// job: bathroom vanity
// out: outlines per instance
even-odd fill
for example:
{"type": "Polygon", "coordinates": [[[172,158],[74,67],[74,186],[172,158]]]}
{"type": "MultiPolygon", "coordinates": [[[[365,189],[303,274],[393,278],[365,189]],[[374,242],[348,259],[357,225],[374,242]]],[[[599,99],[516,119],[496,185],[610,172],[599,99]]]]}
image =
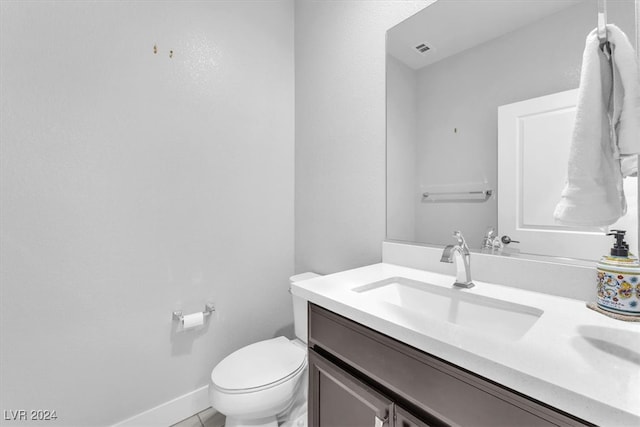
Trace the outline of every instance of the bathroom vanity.
{"type": "MultiPolygon", "coordinates": [[[[552,215],[564,185],[575,115],[584,40],[596,21],[595,2],[529,2],[526,9],[521,2],[470,2],[462,8],[452,0],[438,0],[387,31],[387,194],[387,221],[382,263],[325,276],[292,287],[293,293],[309,301],[310,418],[312,425],[367,425],[384,426],[465,425],[475,426],[572,425],[640,426],[640,323],[615,320],[587,308],[585,303],[596,299],[596,260],[610,248],[602,229],[572,228],[557,223],[552,215]],[[465,259],[466,280],[445,263],[453,229],[463,231],[472,250],[473,278],[465,259]],[[485,244],[489,230],[499,230],[516,248],[485,244]],[[463,284],[473,279],[474,288],[455,289],[454,280],[463,284]],[[559,40],[563,41],[551,51],[545,47],[559,40]],[[497,256],[479,250],[494,250],[497,256]]],[[[637,3],[609,2],[608,19],[628,34],[637,33],[637,3]]],[[[638,248],[637,202],[632,201],[627,216],[612,228],[627,229],[631,247],[638,248]]],[[[637,194],[637,180],[625,179],[625,194],[637,194]]],[[[640,294],[635,294],[628,301],[640,306],[640,294]]]]}
{"type": "Polygon", "coordinates": [[[520,425],[535,426],[573,426],[590,424],[559,412],[421,351],[313,304],[309,304],[309,319],[310,418],[312,426],[367,425],[376,419],[380,425],[409,427],[458,425],[513,426],[520,425]]]}
{"type": "Polygon", "coordinates": [[[451,289],[454,276],[381,263],[297,283],[292,288],[293,293],[309,300],[309,421],[314,426],[345,425],[403,426],[470,425],[474,426],[557,425],[640,425],[640,328],[638,324],[617,321],[587,309],[582,301],[478,281],[473,289],[451,289]]]}

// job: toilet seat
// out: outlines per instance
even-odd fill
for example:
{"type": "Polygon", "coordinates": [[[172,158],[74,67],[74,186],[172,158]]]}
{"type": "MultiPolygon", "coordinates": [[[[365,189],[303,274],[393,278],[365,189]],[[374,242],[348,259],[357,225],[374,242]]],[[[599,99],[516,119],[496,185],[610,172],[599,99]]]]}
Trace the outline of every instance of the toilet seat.
{"type": "Polygon", "coordinates": [[[211,374],[211,380],[214,387],[222,392],[231,394],[256,392],[274,387],[287,381],[299,374],[306,366],[306,351],[301,347],[293,343],[283,336],[272,339],[258,342],[239,349],[222,360],[213,370],[211,374]]]}

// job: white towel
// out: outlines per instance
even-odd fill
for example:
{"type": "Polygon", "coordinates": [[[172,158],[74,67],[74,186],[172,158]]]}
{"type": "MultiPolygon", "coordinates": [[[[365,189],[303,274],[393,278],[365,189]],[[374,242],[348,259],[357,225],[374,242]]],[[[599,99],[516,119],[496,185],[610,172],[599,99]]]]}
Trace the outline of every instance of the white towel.
{"type": "Polygon", "coordinates": [[[575,124],[570,149],[567,182],[554,213],[555,220],[563,224],[586,226],[604,226],[612,224],[627,212],[622,183],[621,156],[630,156],[640,150],[639,134],[632,125],[638,114],[628,105],[634,105],[633,96],[625,97],[627,87],[633,95],[633,85],[637,85],[637,64],[633,50],[622,32],[616,26],[608,25],[613,55],[611,59],[601,50],[596,28],[587,36],[583,58],[575,124]],[[634,72],[636,81],[632,82],[634,72]]]}
{"type": "Polygon", "coordinates": [[[634,50],[626,35],[615,25],[611,24],[607,26],[609,40],[611,48],[611,60],[613,84],[609,109],[609,114],[612,131],[612,138],[618,151],[618,155],[621,161],[621,169],[624,177],[637,175],[637,156],[640,152],[640,76],[637,58],[634,50]]]}

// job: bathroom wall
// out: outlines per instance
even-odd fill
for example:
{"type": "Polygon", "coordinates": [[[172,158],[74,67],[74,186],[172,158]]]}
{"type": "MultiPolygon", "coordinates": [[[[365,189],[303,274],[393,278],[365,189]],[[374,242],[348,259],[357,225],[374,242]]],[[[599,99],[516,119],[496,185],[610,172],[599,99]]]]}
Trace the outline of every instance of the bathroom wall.
{"type": "MultiPolygon", "coordinates": [[[[1,399],[3,411],[40,409],[57,411],[58,420],[47,425],[81,426],[108,425],[206,385],[212,367],[228,353],[251,342],[291,331],[292,316],[287,277],[293,273],[294,111],[293,1],[275,1],[2,2],[0,29],[1,195],[1,399]],[[171,319],[172,310],[199,311],[211,300],[218,310],[205,328],[180,334],[171,319]]],[[[379,136],[379,160],[383,162],[383,136],[379,136]]],[[[2,425],[29,425],[24,420],[2,425]]]]}
{"type": "Polygon", "coordinates": [[[381,261],[381,242],[385,237],[385,31],[431,3],[431,1],[325,1],[297,0],[295,5],[296,119],[296,143],[295,234],[296,272],[311,271],[329,273],[381,261]]]}
{"type": "Polygon", "coordinates": [[[391,55],[387,55],[387,93],[386,117],[387,129],[387,148],[386,153],[387,171],[394,171],[386,174],[386,182],[387,197],[386,204],[387,226],[387,236],[391,236],[395,239],[405,241],[416,241],[415,212],[415,200],[419,198],[419,194],[416,188],[417,178],[416,172],[418,116],[418,85],[417,72],[391,55]]]}

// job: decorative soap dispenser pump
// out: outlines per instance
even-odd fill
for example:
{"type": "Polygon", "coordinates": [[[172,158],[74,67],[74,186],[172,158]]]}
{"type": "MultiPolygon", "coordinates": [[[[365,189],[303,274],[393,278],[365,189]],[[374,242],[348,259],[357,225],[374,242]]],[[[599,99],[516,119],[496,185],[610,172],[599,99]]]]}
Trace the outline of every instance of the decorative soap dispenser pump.
{"type": "Polygon", "coordinates": [[[607,235],[615,235],[615,242],[608,255],[603,256],[597,265],[597,303],[599,307],[605,310],[632,316],[640,316],[640,264],[637,258],[629,254],[629,246],[624,240],[626,231],[622,230],[612,230],[607,235]]]}

